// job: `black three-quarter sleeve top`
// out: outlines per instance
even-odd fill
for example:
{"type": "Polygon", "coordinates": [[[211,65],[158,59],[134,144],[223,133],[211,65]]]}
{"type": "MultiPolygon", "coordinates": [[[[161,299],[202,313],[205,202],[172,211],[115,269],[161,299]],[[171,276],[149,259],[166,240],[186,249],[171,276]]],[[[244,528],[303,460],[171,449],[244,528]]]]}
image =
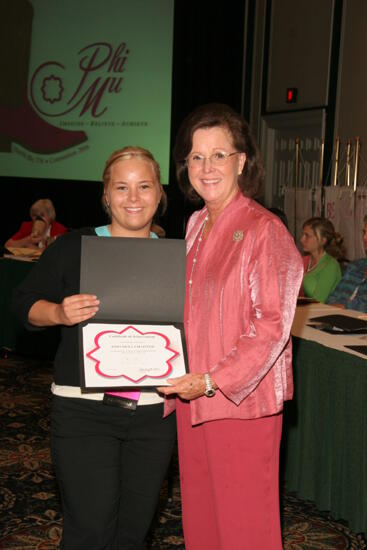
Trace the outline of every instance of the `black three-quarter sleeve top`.
{"type": "MultiPolygon", "coordinates": [[[[43,254],[40,259],[15,291],[13,305],[15,314],[28,329],[36,329],[28,323],[28,313],[33,304],[39,300],[46,300],[51,302],[60,303],[67,296],[78,294],[80,289],[81,235],[96,235],[94,228],[86,228],[61,235],[43,254]]],[[[80,386],[79,369],[78,324],[71,327],[61,326],[61,340],[55,358],[55,384],[60,385],[80,386]]]]}

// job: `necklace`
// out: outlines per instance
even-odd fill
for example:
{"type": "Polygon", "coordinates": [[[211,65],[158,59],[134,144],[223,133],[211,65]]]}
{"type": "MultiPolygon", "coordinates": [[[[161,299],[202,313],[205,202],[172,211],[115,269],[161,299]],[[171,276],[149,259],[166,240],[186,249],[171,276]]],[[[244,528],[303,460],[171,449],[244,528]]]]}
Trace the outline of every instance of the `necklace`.
{"type": "Polygon", "coordinates": [[[188,283],[189,287],[189,303],[191,303],[191,289],[193,280],[193,275],[197,261],[197,258],[199,250],[203,237],[204,231],[208,221],[209,217],[209,215],[207,215],[204,220],[204,222],[198,239],[194,257],[193,259],[191,271],[190,276],[188,283]]]}
{"type": "Polygon", "coordinates": [[[307,272],[309,272],[313,270],[317,267],[318,264],[324,256],[325,254],[325,250],[322,255],[319,259],[315,264],[311,266],[312,255],[310,257],[306,271],[307,272]]]}

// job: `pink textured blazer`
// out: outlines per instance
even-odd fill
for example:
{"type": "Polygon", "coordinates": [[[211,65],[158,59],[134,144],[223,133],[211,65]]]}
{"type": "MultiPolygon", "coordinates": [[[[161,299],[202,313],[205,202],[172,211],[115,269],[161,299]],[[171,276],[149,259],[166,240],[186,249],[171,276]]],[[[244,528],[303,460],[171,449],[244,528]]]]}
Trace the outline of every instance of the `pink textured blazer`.
{"type": "MultiPolygon", "coordinates": [[[[293,392],[292,365],[290,331],[294,315],[297,298],[303,275],[303,263],[292,237],[280,220],[254,201],[238,193],[217,219],[207,239],[203,239],[198,249],[197,244],[207,212],[206,208],[196,212],[190,218],[187,230],[187,264],[185,318],[185,326],[190,372],[209,373],[220,389],[213,398],[201,397],[190,402],[192,424],[218,419],[233,418],[249,419],[272,415],[282,410],[284,401],[292,398],[293,392]],[[188,279],[192,277],[191,297],[188,291],[188,279]],[[192,263],[196,255],[196,262],[193,270],[192,263]]],[[[167,399],[165,406],[167,415],[174,407],[174,400],[167,399]]]]}

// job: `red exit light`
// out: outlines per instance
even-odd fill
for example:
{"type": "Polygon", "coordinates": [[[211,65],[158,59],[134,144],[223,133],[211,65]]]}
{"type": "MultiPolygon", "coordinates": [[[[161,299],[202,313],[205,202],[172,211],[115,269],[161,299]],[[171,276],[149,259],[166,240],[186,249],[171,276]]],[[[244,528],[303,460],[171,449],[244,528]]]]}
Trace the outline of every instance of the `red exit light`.
{"type": "Polygon", "coordinates": [[[286,102],[289,103],[295,103],[297,100],[297,92],[298,92],[297,88],[287,88],[286,98],[286,102]]]}

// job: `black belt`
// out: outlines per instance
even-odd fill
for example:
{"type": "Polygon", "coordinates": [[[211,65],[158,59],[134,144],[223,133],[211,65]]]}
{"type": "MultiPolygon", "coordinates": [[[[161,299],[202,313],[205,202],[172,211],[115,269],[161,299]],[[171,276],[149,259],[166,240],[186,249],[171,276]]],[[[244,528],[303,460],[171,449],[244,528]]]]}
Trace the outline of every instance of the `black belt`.
{"type": "Polygon", "coordinates": [[[131,410],[136,410],[138,401],[122,397],[116,396],[117,395],[104,394],[103,399],[103,403],[107,405],[119,407],[131,410]]]}

